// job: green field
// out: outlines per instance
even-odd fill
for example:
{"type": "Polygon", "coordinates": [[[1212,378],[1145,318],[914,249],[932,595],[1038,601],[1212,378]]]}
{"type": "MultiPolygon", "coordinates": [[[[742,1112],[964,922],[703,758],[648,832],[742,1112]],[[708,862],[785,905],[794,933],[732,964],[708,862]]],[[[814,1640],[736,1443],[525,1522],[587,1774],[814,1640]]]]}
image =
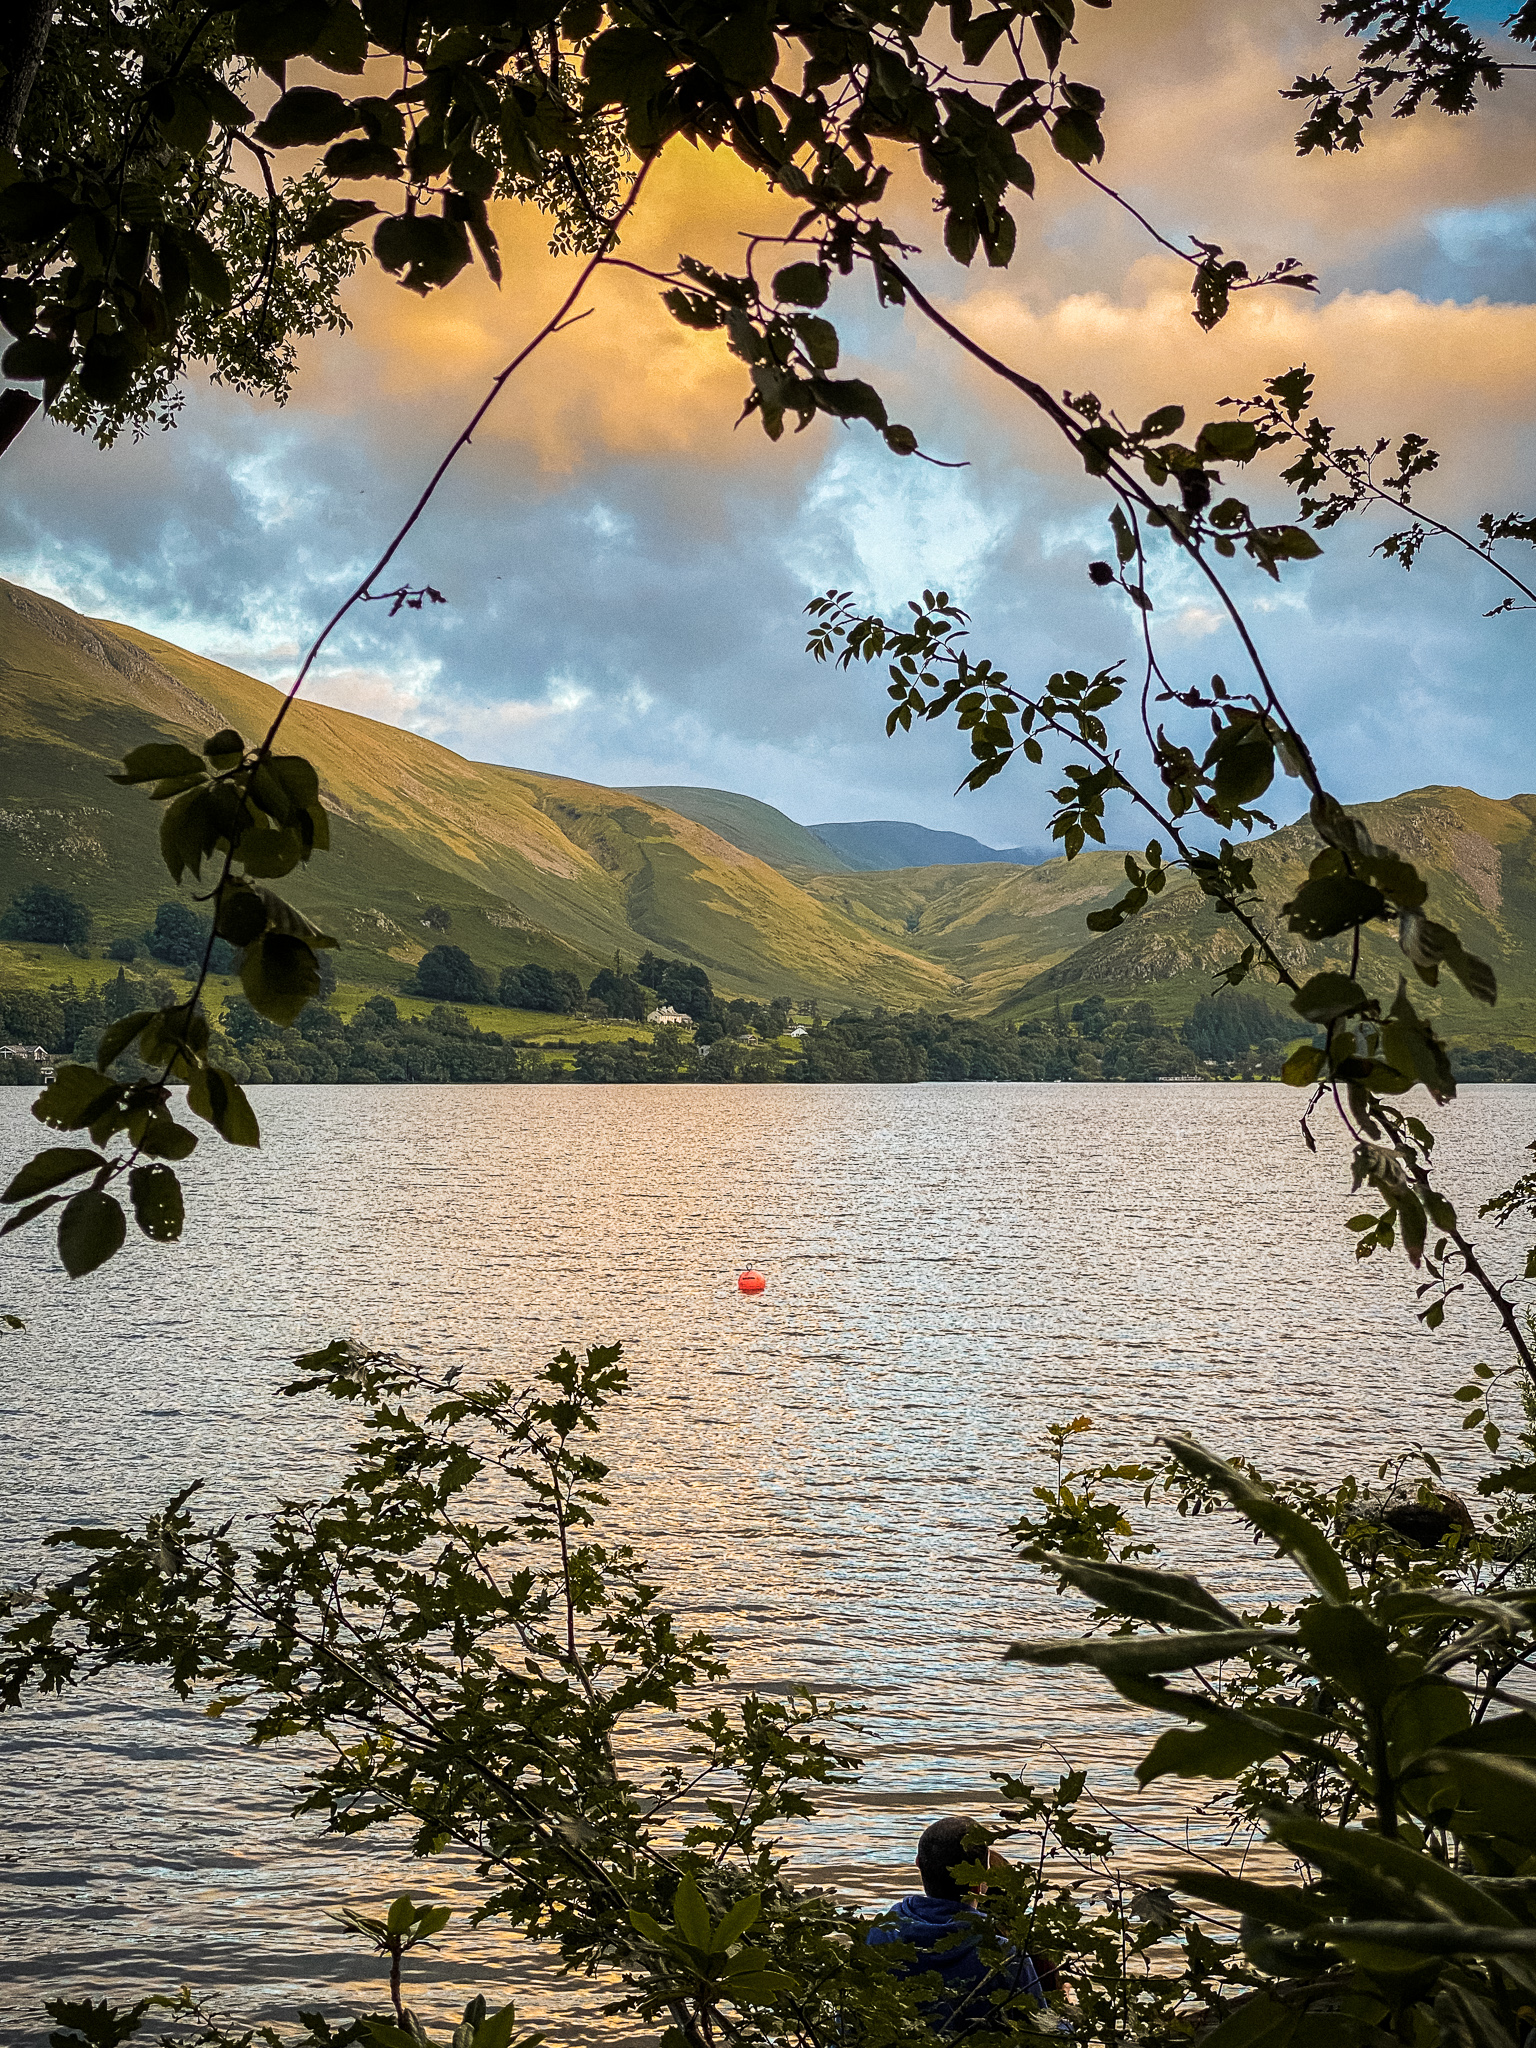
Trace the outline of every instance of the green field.
{"type": "MultiPolygon", "coordinates": [[[[491,1005],[455,1005],[475,1028],[541,1049],[554,1041],[597,1044],[654,1041],[650,1026],[627,1020],[582,1019],[491,1005]]],[[[82,959],[60,946],[24,945],[0,940],[0,989],[48,990],[71,984],[82,993],[114,981],[120,964],[95,956],[82,959]]],[[[330,1004],[349,1023],[365,1001],[381,992],[376,986],[340,980],[330,1004]]],[[[209,1015],[217,1024],[228,1001],[241,993],[237,978],[210,974],[204,993],[209,1015]]],[[[191,987],[190,975],[143,956],[126,970],[129,974],[167,980],[176,987],[191,987]]],[[[429,999],[389,992],[402,1017],[425,1018],[437,1006],[429,999]]]]}

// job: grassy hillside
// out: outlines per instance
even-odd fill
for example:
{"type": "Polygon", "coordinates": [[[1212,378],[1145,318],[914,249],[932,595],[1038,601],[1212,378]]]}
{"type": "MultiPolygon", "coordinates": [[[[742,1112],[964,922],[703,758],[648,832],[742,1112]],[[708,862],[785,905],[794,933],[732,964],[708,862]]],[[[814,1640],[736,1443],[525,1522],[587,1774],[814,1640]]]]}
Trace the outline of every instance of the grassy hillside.
{"type": "MultiPolygon", "coordinates": [[[[659,803],[579,782],[467,761],[430,741],[356,715],[299,702],[286,728],[288,745],[315,761],[333,823],[333,850],[291,881],[293,899],[344,942],[338,968],[344,980],[398,988],[437,934],[421,922],[433,905],[451,912],[453,940],[489,969],[530,958],[583,973],[653,947],[699,960],[728,992],[908,1006],[949,1000],[957,984],[946,971],[858,926],[767,865],[659,803]]],[[[252,736],[266,727],[278,698],[269,686],[129,628],[89,621],[50,600],[0,582],[0,679],[9,711],[0,767],[0,902],[37,879],[70,888],[96,913],[95,939],[140,932],[172,889],[155,852],[156,808],[139,792],[116,788],[106,777],[130,746],[160,736],[195,744],[226,723],[252,736]]]]}
{"type": "Polygon", "coordinates": [[[687,786],[651,786],[626,789],[624,793],[661,805],[707,828],[730,844],[798,880],[809,874],[850,872],[849,864],[814,834],[771,805],[734,792],[687,786]]]}
{"type": "Polygon", "coordinates": [[[1051,848],[995,848],[964,834],[900,821],[874,820],[870,821],[817,824],[809,828],[816,838],[832,849],[851,870],[859,872],[891,871],[924,866],[955,866],[983,864],[1040,865],[1051,857],[1051,848]]]}
{"type": "MultiPolygon", "coordinates": [[[[1375,839],[1412,861],[1430,884],[1428,914],[1456,930],[1470,949],[1491,963],[1499,977],[1500,999],[1494,1011],[1474,1003],[1447,973],[1436,991],[1416,984],[1413,998],[1453,1044],[1536,1043],[1536,795],[1497,801],[1457,787],[1429,786],[1380,803],[1354,807],[1375,839]]],[[[1139,917],[1116,931],[1091,939],[1021,982],[998,1007],[1008,1021],[1049,1014],[1057,1002],[1072,1003],[1098,993],[1113,1002],[1144,996],[1164,1020],[1181,1019],[1243,946],[1239,931],[1187,882],[1170,888],[1139,917]]],[[[1300,882],[1318,845],[1309,825],[1301,822],[1254,843],[1255,880],[1272,902],[1300,882]]],[[[1349,965],[1339,941],[1312,946],[1284,933],[1277,948],[1295,972],[1349,965]]],[[[1380,977],[1409,971],[1389,929],[1377,926],[1366,933],[1366,955],[1380,977]]]]}
{"type": "MultiPolygon", "coordinates": [[[[355,715],[299,702],[286,744],[314,759],[333,820],[333,851],[291,879],[294,900],[343,941],[337,962],[344,1008],[375,988],[398,992],[440,932],[423,921],[429,909],[451,914],[450,938],[490,971],[531,959],[581,975],[651,948],[699,961],[725,994],[1028,1019],[1098,993],[1113,1003],[1145,997],[1164,1021],[1183,1019],[1241,947],[1234,928],[1183,882],[1120,931],[1089,939],[1082,920],[1124,888],[1120,856],[1099,850],[1033,867],[980,864],[870,872],[826,871],[837,856],[772,807],[726,791],[615,789],[466,760],[423,738],[355,715]]],[[[172,889],[156,850],[157,807],[107,778],[128,748],[157,736],[195,744],[226,723],[253,737],[266,727],[278,698],[269,686],[129,628],[89,621],[50,600],[0,582],[0,684],[7,712],[0,766],[0,906],[36,880],[68,888],[94,911],[93,955],[113,936],[139,936],[172,889]]],[[[1536,1043],[1536,796],[1498,802],[1461,789],[1427,788],[1362,809],[1373,835],[1415,861],[1431,882],[1430,910],[1496,966],[1504,996],[1491,1015],[1451,985],[1422,996],[1453,1043],[1536,1043]]],[[[1272,903],[1301,880],[1316,843],[1304,823],[1254,843],[1256,873],[1272,903]]],[[[0,951],[0,975],[93,978],[107,964],[0,951]]],[[[1284,953],[1301,970],[1337,963],[1337,948],[1306,946],[1286,935],[1284,953]]],[[[500,1010],[499,1026],[527,1036],[563,1027],[500,1010]]],[[[1384,930],[1366,940],[1388,973],[1404,965],[1384,930]]]]}
{"type": "Polygon", "coordinates": [[[1022,977],[1049,967],[1081,947],[1086,913],[1116,899],[1126,888],[1121,855],[1090,850],[1070,864],[1062,857],[1035,868],[976,865],[919,868],[812,878],[805,887],[868,931],[919,954],[963,979],[969,1008],[991,1008],[1013,996],[1022,977]]]}

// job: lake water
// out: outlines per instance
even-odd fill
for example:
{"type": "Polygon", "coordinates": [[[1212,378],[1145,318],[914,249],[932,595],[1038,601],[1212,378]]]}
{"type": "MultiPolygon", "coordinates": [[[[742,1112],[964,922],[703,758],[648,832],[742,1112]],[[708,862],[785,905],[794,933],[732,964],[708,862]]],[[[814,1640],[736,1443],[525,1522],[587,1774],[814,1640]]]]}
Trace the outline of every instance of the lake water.
{"type": "MultiPolygon", "coordinates": [[[[1498,1344],[1491,1320],[1458,1303],[1438,1336],[1419,1328],[1402,1262],[1356,1263],[1340,1221],[1351,1212],[1343,1134],[1323,1124],[1315,1159],[1295,1131],[1300,1097],[1278,1086],[850,1086],[255,1089],[266,1146],[246,1155],[205,1143],[188,1171],[191,1220],[180,1248],[133,1242],[104,1273],[69,1284],[36,1227],[5,1241],[0,1291],[29,1329],[0,1343],[0,1572],[31,1576],[45,1531],[77,1519],[142,1518],[195,1475],[230,1510],[323,1485],[339,1451],[333,1408],[273,1398],[291,1356],[339,1335],[516,1378],[562,1346],[623,1340],[635,1390],[608,1437],[615,1525],[652,1558],[677,1610],[715,1631],[740,1679],[807,1683],[857,1710],[867,1767],[795,1840],[798,1868],[861,1902],[900,1895],[916,1832],[938,1812],[995,1805],[988,1772],[1085,1762],[1105,1796],[1151,1830],[1176,1833],[1188,1815],[1167,1783],[1138,1797],[1124,1768],[1146,1744],[1141,1721],[1080,1679],[999,1664],[1009,1640],[1074,1625],[1009,1554],[1002,1533],[1045,1470],[1040,1434],[1049,1421],[1091,1413],[1098,1452],[1143,1455],[1171,1427],[1285,1473],[1332,1479],[1423,1440],[1463,1479],[1475,1469],[1444,1394],[1498,1344]],[[768,1277],[762,1298],[740,1297],[733,1275],[750,1262],[768,1277]]],[[[288,1818],[287,1769],[145,1679],[84,1690],[0,1722],[6,1795],[0,1871],[6,2038],[34,2040],[43,1997],[129,1995],[188,1982],[246,2016],[359,2000],[363,1965],[327,1912],[384,1900],[402,1883],[470,1904],[466,1878],[309,1834],[288,1818]]],[[[1443,1113],[1442,1175],[1464,1213],[1527,1165],[1536,1089],[1484,1087],[1443,1113]]],[[[563,1997],[490,1929],[449,1937],[436,1976],[556,2019],[563,1997]]],[[[1185,1559],[1236,1592],[1261,1566],[1209,1552],[1221,1534],[1204,1523],[1178,1531],[1185,1559]]],[[[0,1091],[0,1162],[18,1161],[38,1139],[22,1091],[0,1091]]]]}

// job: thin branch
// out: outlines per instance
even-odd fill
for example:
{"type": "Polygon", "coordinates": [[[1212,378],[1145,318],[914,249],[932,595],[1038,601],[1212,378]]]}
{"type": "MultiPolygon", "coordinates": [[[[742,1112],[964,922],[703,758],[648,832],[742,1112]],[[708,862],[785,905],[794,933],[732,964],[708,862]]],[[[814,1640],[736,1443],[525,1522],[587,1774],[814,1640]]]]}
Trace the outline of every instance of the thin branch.
{"type": "Polygon", "coordinates": [[[440,461],[411,510],[371,569],[332,615],[310,647],[262,747],[268,750],[321,650],[346,615],[364,596],[398,551],[426,509],[447,472],[520,367],[546,341],[568,324],[567,318],[597,270],[612,260],[609,253],[623,224],[637,202],[655,158],[646,160],[606,233],[604,244],[586,263],[556,312],[494,379],[486,395],[440,461]]]}
{"type": "MultiPolygon", "coordinates": [[[[255,753],[252,769],[268,760],[282,725],[325,643],[351,610],[369,597],[372,584],[387,566],[424,513],[448,471],[514,375],[542,344],[572,324],[571,313],[596,271],[605,264],[622,225],[640,197],[653,160],[645,162],[609,227],[605,244],[587,261],[557,310],[494,378],[489,390],[439,462],[420,495],[376,562],[331,616],[310,647],[293,682],[255,753]]],[[[232,841],[211,896],[213,907],[209,937],[192,990],[181,1008],[190,1020],[205,988],[217,939],[218,912],[231,877],[235,853],[232,841]]],[[[109,1179],[129,1170],[138,1160],[141,1148],[137,1147],[114,1164],[109,1179]]],[[[180,1054],[172,1054],[159,1075],[159,1086],[167,1087],[180,1054]]]]}
{"type": "Polygon", "coordinates": [[[1120,192],[1088,171],[1084,164],[1074,166],[1083,178],[1133,218],[1155,242],[1175,256],[1198,269],[1199,259],[1188,251],[1181,248],[1162,233],[1120,192]]]}
{"type": "MultiPolygon", "coordinates": [[[[1265,694],[1266,706],[1283,725],[1295,748],[1304,783],[1313,795],[1323,795],[1322,783],[1308,747],[1284,709],[1248,627],[1222,581],[1196,544],[1167,519],[1166,511],[1122,464],[1111,458],[1108,474],[1112,486],[1124,499],[1157,516],[1175,542],[1210,585],[1238,635],[1265,694]]],[[[945,316],[898,265],[887,256],[884,265],[927,318],[972,357],[1022,393],[1053,422],[1076,449],[1081,445],[1081,430],[1074,416],[1042,385],[1008,365],[945,316]]]]}

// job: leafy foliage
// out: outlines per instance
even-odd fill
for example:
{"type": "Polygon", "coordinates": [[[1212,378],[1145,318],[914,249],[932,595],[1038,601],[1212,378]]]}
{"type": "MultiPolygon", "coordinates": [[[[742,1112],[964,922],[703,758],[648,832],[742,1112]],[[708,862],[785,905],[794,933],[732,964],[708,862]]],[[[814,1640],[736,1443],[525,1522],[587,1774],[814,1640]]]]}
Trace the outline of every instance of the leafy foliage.
{"type": "MultiPolygon", "coordinates": [[[[627,1385],[617,1346],[558,1355],[526,1391],[499,1380],[477,1386],[341,1343],[301,1360],[290,1395],[318,1392],[363,1412],[354,1466],[327,1499],[287,1503],[266,1517],[248,1552],[195,1518],[196,1486],[182,1492],[141,1532],[79,1527],[52,1538],[80,1563],[42,1599],[25,1590],[5,1596],[0,1701],[61,1692],[113,1663],[163,1670],[178,1693],[239,1719],[262,1747],[314,1735],[300,1809],[339,1833],[403,1832],[418,1856],[469,1859],[483,1883],[479,1915],[549,1946],[571,1971],[607,1974],[606,2011],[646,2019],[659,2015],[698,2048],[724,2026],[756,2041],[776,2022],[803,2041],[887,2041],[918,2029],[912,1994],[830,1898],[791,1885],[773,1831],[810,1811],[816,1788],[846,1782],[856,1760],[828,1739],[828,1711],[805,1695],[699,1697],[726,1675],[707,1637],[679,1630],[633,1552],[600,1536],[607,1468],[590,1446],[603,1411],[627,1385]]],[[[404,1951],[439,1925],[442,1910],[407,1893],[381,1922],[350,1915],[350,1923],[391,1959],[398,2023],[413,2032],[397,1978],[404,1951]]],[[[125,2039],[144,2012],[115,2018],[125,2039]]]]}
{"type": "MultiPolygon", "coordinates": [[[[420,1858],[469,1859],[483,1888],[476,1915],[550,1947],[570,1972],[605,1977],[604,2013],[698,2048],[721,2038],[813,2048],[932,2040],[923,2010],[937,1983],[866,1941],[860,1917],[792,1881],[775,1834],[856,1769],[826,1708],[805,1696],[698,1698],[726,1676],[707,1637],[680,1633],[631,1550],[603,1540],[607,1471],[591,1439],[626,1380],[616,1347],[557,1355],[534,1386],[480,1385],[340,1342],[301,1360],[289,1396],[321,1393],[363,1413],[352,1466],[327,1498],[282,1503],[241,1540],[196,1520],[194,1484],[138,1532],[80,1525],[49,1539],[77,1559],[54,1583],[4,1597],[0,1703],[63,1692],[118,1664],[161,1670],[179,1694],[240,1720],[258,1746],[297,1742],[305,1771],[299,1813],[343,1834],[402,1833],[420,1858]]],[[[1520,2048],[1536,1953],[1529,1861],[1536,1843],[1536,1717],[1508,1689],[1532,1649],[1536,1598],[1518,1578],[1531,1554],[1522,1465],[1491,1472],[1483,1491],[1512,1497],[1483,1532],[1448,1511],[1433,1460],[1393,1461],[1371,1486],[1270,1488],[1252,1468],[1172,1437],[1162,1463],[1071,1466],[1085,1417],[1049,1432],[1055,1469],[1010,1534],[1025,1557],[1090,1608],[1085,1634],[1014,1644],[1011,1658],[1085,1672],[1140,1710],[1167,1717],[1137,1776],[1204,1781],[1239,1835],[1229,1859],[1179,1856],[1127,1883],[1113,1814],[1073,1769],[1051,1784],[999,1773],[998,1798],[1026,1855],[982,1871],[983,1981],[965,2037],[1003,2041],[1032,2017],[1003,1990],[1019,1949],[1051,1957],[1071,2032],[1084,2041],[1302,2039],[1327,2016],[1328,2041],[1456,2040],[1468,2014],[1488,2048],[1520,2048]],[[1250,1609],[1164,1563],[1132,1522],[1134,1497],[1225,1520],[1233,1541],[1277,1550],[1301,1589],[1250,1609]],[[1262,1832],[1299,1865],[1297,1876],[1249,1872],[1242,1840],[1262,1832]]],[[[393,2021],[304,2018],[306,2044],[425,2042],[402,1983],[404,1959],[448,1917],[415,1887],[380,1915],[342,1917],[389,1965],[393,2021]]],[[[186,1994],[121,2009],[57,2000],[65,2048],[125,2042],[156,2009],[185,2024],[186,1994]]],[[[516,2016],[474,2000],[457,2048],[510,2043],[516,2016]]],[[[251,2048],[199,2010],[204,2048],[251,2048]]]]}
{"type": "Polygon", "coordinates": [[[604,967],[591,981],[586,992],[592,1004],[601,1004],[607,1015],[637,1021],[644,1018],[652,1004],[647,992],[634,977],[604,967]]]}
{"type": "MultiPolygon", "coordinates": [[[[187,1158],[198,1142],[196,1133],[175,1121],[169,1106],[173,1079],[186,1085],[185,1107],[234,1145],[259,1145],[259,1125],[238,1081],[211,1058],[211,1030],[200,996],[220,941],[240,951],[240,980],[252,1007],[278,1023],[290,1024],[321,989],[317,951],[337,944],[265,885],[329,844],[329,827],[315,770],[304,758],[273,753],[282,714],[255,750],[230,728],[211,735],[200,755],[178,744],[154,742],[132,750],[116,780],[128,786],[149,785],[151,798],[162,805],[160,851],[174,881],[201,879],[204,859],[216,863],[210,922],[196,927],[204,943],[188,997],[119,1015],[101,1032],[93,1066],[64,1064],[33,1105],[34,1116],[56,1131],[87,1131],[98,1149],[122,1134],[127,1149],[93,1155],[89,1186],[67,1197],[56,1191],[25,1197],[26,1167],[0,1199],[21,1204],[0,1230],[3,1235],[60,1206],[57,1244],[67,1272],[77,1278],[111,1259],[126,1239],[126,1217],[113,1183],[126,1182],[141,1233],[162,1242],[179,1237],[184,1214],[180,1186],[169,1163],[187,1158]],[[140,1078],[115,1079],[114,1062],[135,1052],[145,1072],[140,1078]]],[[[167,904],[156,922],[177,944],[186,934],[184,907],[167,904]]]]}
{"type": "Polygon", "coordinates": [[[83,945],[88,937],[92,920],[88,909],[65,891],[39,883],[21,892],[0,916],[0,938],[15,941],[61,945],[71,947],[83,945]]]}
{"type": "MultiPolygon", "coordinates": [[[[346,325],[337,293],[363,252],[351,233],[368,225],[374,260],[417,294],[445,287],[478,260],[499,284],[502,260],[487,205],[498,196],[531,203],[547,216],[554,249],[604,252],[615,221],[626,153],[648,162],[675,139],[732,149],[833,237],[776,268],[768,301],[752,276],[730,280],[689,256],[665,285],[669,306],[687,325],[724,327],[753,372],[749,406],[776,437],[786,417],[868,421],[900,455],[918,446],[864,379],[838,376],[839,338],[822,313],[830,271],[885,256],[897,241],[877,215],[898,147],[929,183],[953,260],[1006,266],[1017,243],[1014,203],[1036,186],[1023,137],[1085,171],[1105,153],[1103,93],[1064,68],[1073,14],[1062,0],[1009,0],[980,14],[908,0],[684,11],[658,4],[496,7],[473,15],[439,4],[403,14],[353,4],[198,12],[171,0],[124,12],[102,0],[69,0],[47,39],[41,69],[18,114],[0,209],[0,312],[13,338],[3,360],[7,378],[39,385],[53,410],[108,442],[126,425],[173,417],[186,366],[205,357],[222,382],[284,395],[297,336],[346,325]],[[258,123],[251,102],[263,76],[280,95],[258,123]]],[[[1267,283],[1314,285],[1290,258],[1258,279],[1213,243],[1192,243],[1196,318],[1211,326],[1234,290],[1267,283]]],[[[437,593],[399,591],[396,607],[437,593]]]]}
{"type": "Polygon", "coordinates": [[[455,945],[439,944],[429,948],[417,966],[413,991],[437,1001],[484,1004],[494,1000],[494,992],[488,974],[473,962],[467,952],[455,945]]]}
{"type": "Polygon", "coordinates": [[[239,997],[226,1008],[223,1023],[228,1043],[227,1068],[242,1084],[299,1083],[374,1085],[380,1083],[500,1083],[541,1078],[544,1070],[538,1057],[524,1054],[500,1034],[479,1030],[457,1009],[440,1004],[424,1019],[404,1018],[390,998],[376,995],[360,1006],[348,1025],[329,1007],[312,1003],[289,1028],[279,1028],[239,997]]]}
{"type": "Polygon", "coordinates": [[[567,970],[552,970],[535,961],[503,969],[498,988],[499,1000],[504,1006],[569,1015],[581,1002],[583,993],[579,979],[567,970]]]}
{"type": "Polygon", "coordinates": [[[337,7],[197,10],[173,0],[127,10],[103,0],[69,0],[54,20],[0,190],[0,314],[13,337],[3,359],[7,378],[39,384],[55,412],[107,444],[125,427],[173,419],[187,367],[204,358],[221,382],[282,398],[289,387],[296,338],[347,324],[337,295],[364,253],[347,232],[380,212],[377,200],[341,196],[337,187],[382,180],[399,193],[403,210],[380,221],[373,240],[378,260],[418,291],[449,281],[478,252],[500,276],[485,201],[497,194],[530,198],[550,213],[555,247],[587,246],[618,179],[617,151],[606,125],[572,105],[569,57],[542,58],[527,23],[486,69],[485,48],[451,47],[452,24],[337,7]],[[262,74],[284,86],[287,63],[303,56],[350,87],[352,99],[317,85],[295,85],[258,124],[248,99],[262,74]],[[387,97],[359,90],[369,49],[404,61],[409,83],[387,97]],[[298,149],[304,168],[284,176],[280,160],[298,149]]]}
{"type": "Polygon", "coordinates": [[[1253,1053],[1266,1072],[1278,1073],[1283,1057],[1298,1035],[1298,1019],[1258,998],[1228,988],[1201,998],[1181,1027],[1180,1036],[1203,1061],[1246,1064],[1253,1053]]]}
{"type": "MultiPolygon", "coordinates": [[[[1392,112],[1397,119],[1413,115],[1426,101],[1449,115],[1467,114],[1477,105],[1479,92],[1495,92],[1503,84],[1505,67],[1490,54],[1482,38],[1443,0],[1326,0],[1321,19],[1342,25],[1351,36],[1365,39],[1358,70],[1347,84],[1336,83],[1327,72],[1298,78],[1284,97],[1307,104],[1307,117],[1296,137],[1299,153],[1360,150],[1378,103],[1397,93],[1392,112]]],[[[1508,16],[1507,31],[1516,41],[1536,42],[1536,8],[1527,0],[1508,16]]]]}
{"type": "Polygon", "coordinates": [[[1027,1557],[1092,1603],[1091,1632],[1077,1640],[1016,1643],[1008,1655],[1038,1665],[1087,1667],[1131,1703],[1189,1724],[1162,1732],[1137,1769],[1143,1785],[1165,1775],[1215,1781],[1239,1828],[1260,1830],[1302,1866],[1301,1882],[1256,1881],[1215,1863],[1173,1865],[1155,1873],[1167,1890],[1241,1916],[1242,1973],[1251,1988],[1212,2040],[1301,2039],[1328,2012],[1329,2039],[1521,2042],[1536,1942],[1526,1870],[1536,1838],[1535,1717],[1506,1694],[1506,1682],[1532,1651],[1536,1599],[1511,1583],[1529,1553],[1529,1522],[1506,1510],[1499,1529],[1472,1533],[1469,1517],[1426,1513],[1445,1499],[1432,1459],[1416,1483],[1395,1466],[1392,1488],[1270,1489],[1248,1465],[1227,1463],[1188,1438],[1169,1438],[1163,1466],[1066,1466],[1082,1418],[1053,1432],[1058,1474],[1013,1531],[1027,1557]],[[1154,1546],[1136,1541],[1123,1496],[1126,1483],[1176,1499],[1181,1513],[1221,1513],[1298,1566],[1311,1592],[1250,1614],[1229,1607],[1193,1578],[1140,1562],[1154,1546]],[[1395,1504],[1419,1499],[1419,1522],[1395,1504]]]}
{"type": "MultiPolygon", "coordinates": [[[[143,943],[146,951],[153,957],[175,967],[196,969],[208,950],[212,928],[210,920],[200,917],[178,899],[158,905],[154,925],[144,934],[143,943]]],[[[222,939],[217,939],[209,956],[212,972],[223,974],[233,971],[236,959],[235,949],[222,939]]]]}
{"type": "MultiPolygon", "coordinates": [[[[1409,570],[1431,536],[1449,539],[1485,560],[1525,601],[1536,602],[1536,591],[1495,552],[1500,541],[1536,542],[1536,523],[1519,514],[1482,513],[1477,523],[1483,539],[1475,541],[1415,503],[1417,484],[1437,470],[1441,459],[1422,434],[1408,433],[1394,447],[1390,437],[1378,437],[1371,446],[1343,444],[1336,429],[1309,411],[1314,381],[1311,373],[1299,367],[1267,381],[1260,394],[1242,401],[1225,400],[1259,428],[1261,447],[1287,450],[1290,460],[1281,477],[1297,491],[1299,512],[1316,530],[1327,530],[1349,515],[1377,506],[1410,515],[1411,525],[1393,531],[1376,544],[1375,552],[1409,570]]],[[[1516,599],[1508,596],[1498,610],[1516,609],[1516,599]]]]}
{"type": "Polygon", "coordinates": [[[134,1010],[175,1001],[175,986],[167,977],[133,974],[121,966],[116,977],[102,986],[81,988],[73,982],[59,983],[46,990],[0,988],[0,1033],[7,1039],[35,1043],[56,1054],[67,1054],[87,1044],[92,1061],[101,1033],[107,1026],[134,1010]]]}
{"type": "Polygon", "coordinates": [[[1495,1043],[1485,1048],[1454,1051],[1452,1055],[1453,1070],[1459,1085],[1482,1082],[1505,1083],[1530,1083],[1536,1080],[1536,1053],[1504,1043],[1495,1043]]]}

